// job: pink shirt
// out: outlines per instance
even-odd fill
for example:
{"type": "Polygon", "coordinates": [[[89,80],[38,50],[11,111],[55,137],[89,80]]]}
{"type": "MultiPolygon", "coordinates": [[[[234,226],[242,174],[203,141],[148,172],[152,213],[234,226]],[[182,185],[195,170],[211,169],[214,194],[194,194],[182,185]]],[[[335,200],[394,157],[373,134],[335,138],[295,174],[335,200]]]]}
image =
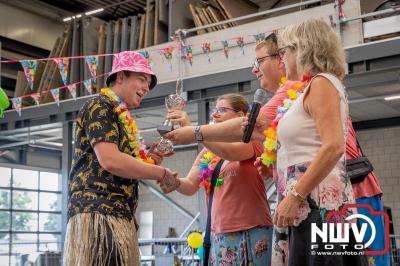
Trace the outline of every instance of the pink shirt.
{"type": "Polygon", "coordinates": [[[211,230],[216,233],[224,233],[241,231],[256,227],[272,227],[273,223],[271,218],[269,205],[267,200],[264,183],[264,179],[259,175],[257,170],[253,164],[255,159],[261,155],[263,148],[261,144],[256,141],[252,141],[254,152],[253,158],[242,161],[225,161],[220,172],[220,177],[224,179],[224,184],[215,189],[212,210],[212,223],[211,230]]]}
{"type": "MultiPolygon", "coordinates": [[[[372,172],[367,176],[363,182],[356,184],[352,185],[354,196],[356,199],[364,197],[371,197],[377,195],[381,195],[382,193],[379,183],[374,173],[372,172]]],[[[287,96],[286,91],[292,86],[285,86],[279,88],[275,94],[260,110],[260,114],[272,121],[276,117],[277,113],[277,107],[282,105],[283,101],[287,96]]],[[[355,158],[361,156],[361,151],[357,147],[356,139],[356,135],[350,117],[347,117],[348,133],[346,144],[346,159],[350,159],[355,158]]],[[[274,180],[276,177],[276,173],[274,168],[274,180]]],[[[289,83],[285,83],[288,85],[289,83]]]]}

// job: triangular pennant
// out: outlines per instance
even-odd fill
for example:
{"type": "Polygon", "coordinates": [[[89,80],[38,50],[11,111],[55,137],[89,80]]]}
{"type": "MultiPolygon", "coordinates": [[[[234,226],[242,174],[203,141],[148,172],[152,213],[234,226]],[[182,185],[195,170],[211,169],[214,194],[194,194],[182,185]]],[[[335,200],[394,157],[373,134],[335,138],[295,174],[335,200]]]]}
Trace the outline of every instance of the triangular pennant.
{"type": "Polygon", "coordinates": [[[149,55],[148,51],[144,50],[142,50],[138,52],[144,56],[142,57],[145,57],[148,61],[149,65],[150,63],[150,53],[149,55]]]}
{"type": "Polygon", "coordinates": [[[67,87],[72,97],[76,100],[76,84],[70,84],[72,85],[68,85],[67,87]]]}
{"type": "Polygon", "coordinates": [[[170,63],[170,69],[172,72],[172,65],[173,53],[172,55],[173,51],[173,47],[166,47],[168,48],[164,48],[161,50],[161,54],[162,58],[168,60],[170,63]]]}
{"type": "Polygon", "coordinates": [[[22,98],[20,97],[16,97],[18,98],[14,98],[13,97],[12,102],[14,108],[17,112],[19,116],[21,116],[22,102],[22,98]]]}
{"type": "Polygon", "coordinates": [[[229,46],[228,41],[224,40],[222,41],[221,42],[223,47],[223,51],[226,58],[227,60],[229,56],[229,46]]]}
{"type": "Polygon", "coordinates": [[[182,48],[184,48],[184,54],[185,60],[186,58],[189,62],[191,66],[193,63],[193,51],[191,46],[190,45],[186,45],[182,48]]]}
{"type": "Polygon", "coordinates": [[[34,102],[35,100],[36,105],[39,105],[39,97],[40,97],[39,93],[32,93],[34,94],[30,94],[31,98],[33,98],[34,102]]]}
{"type": "Polygon", "coordinates": [[[207,54],[208,58],[208,62],[211,63],[211,56],[210,58],[211,52],[211,43],[205,43],[201,44],[201,45],[203,52],[203,53],[207,54]]]}
{"type": "Polygon", "coordinates": [[[20,61],[27,79],[28,83],[30,87],[30,90],[33,90],[34,80],[36,72],[37,66],[37,60],[22,60],[20,61]]]}
{"type": "Polygon", "coordinates": [[[65,58],[57,58],[53,59],[58,66],[62,80],[65,86],[66,85],[67,85],[68,70],[69,64],[69,58],[63,57],[65,58]]]}
{"type": "Polygon", "coordinates": [[[58,106],[59,106],[59,89],[57,88],[55,89],[51,89],[51,93],[54,99],[58,106]]]}
{"type": "Polygon", "coordinates": [[[93,83],[96,84],[97,70],[98,64],[99,64],[98,60],[98,56],[87,56],[86,59],[91,75],[93,79],[93,83]]]}
{"type": "Polygon", "coordinates": [[[245,54],[244,49],[244,44],[245,46],[244,39],[243,37],[240,37],[236,39],[236,42],[238,46],[239,46],[241,50],[243,55],[245,54]]]}
{"type": "Polygon", "coordinates": [[[90,94],[94,93],[93,92],[92,84],[91,79],[87,79],[89,80],[84,80],[83,82],[86,89],[89,93],[90,94]]]}
{"type": "Polygon", "coordinates": [[[263,33],[259,33],[261,34],[255,34],[253,35],[256,42],[256,44],[257,44],[264,40],[265,38],[265,34],[263,33]]]}

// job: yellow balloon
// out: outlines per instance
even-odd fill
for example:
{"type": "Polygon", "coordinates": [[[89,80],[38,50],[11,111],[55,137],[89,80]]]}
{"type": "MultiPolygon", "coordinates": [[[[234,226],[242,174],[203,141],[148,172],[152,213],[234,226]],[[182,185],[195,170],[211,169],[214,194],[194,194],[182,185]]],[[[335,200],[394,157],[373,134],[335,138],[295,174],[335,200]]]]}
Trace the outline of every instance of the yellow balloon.
{"type": "Polygon", "coordinates": [[[200,247],[203,243],[203,239],[201,233],[197,232],[192,232],[192,233],[188,235],[187,241],[189,246],[192,248],[196,249],[200,247]]]}

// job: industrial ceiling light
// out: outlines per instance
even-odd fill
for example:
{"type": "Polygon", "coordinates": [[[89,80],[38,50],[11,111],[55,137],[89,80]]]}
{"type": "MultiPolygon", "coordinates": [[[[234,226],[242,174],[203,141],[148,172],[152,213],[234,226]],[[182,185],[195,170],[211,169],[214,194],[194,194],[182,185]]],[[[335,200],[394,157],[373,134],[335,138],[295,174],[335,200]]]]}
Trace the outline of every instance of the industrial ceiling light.
{"type": "Polygon", "coordinates": [[[400,95],[397,95],[393,96],[385,97],[384,100],[389,101],[393,100],[397,100],[400,99],[400,95]]]}
{"type": "MultiPolygon", "coordinates": [[[[126,0],[121,2],[112,4],[105,6],[102,8],[96,9],[91,11],[85,12],[85,15],[91,15],[102,12],[106,9],[109,8],[121,5],[126,3],[133,2],[135,1],[133,0],[126,0]]],[[[66,22],[76,18],[80,18],[82,16],[80,13],[79,15],[75,15],[70,17],[67,17],[63,19],[63,22],[66,22]]]]}
{"type": "Polygon", "coordinates": [[[104,10],[104,8],[99,8],[101,9],[98,9],[86,12],[85,15],[91,15],[105,11],[104,10]]]}
{"type": "MultiPolygon", "coordinates": [[[[94,10],[86,12],[85,13],[86,17],[87,16],[99,13],[105,10],[103,9],[105,8],[102,8],[94,10]]],[[[63,22],[65,22],[69,21],[73,19],[82,17],[82,14],[77,14],[79,15],[76,15],[69,17],[63,19],[63,22]]]]}

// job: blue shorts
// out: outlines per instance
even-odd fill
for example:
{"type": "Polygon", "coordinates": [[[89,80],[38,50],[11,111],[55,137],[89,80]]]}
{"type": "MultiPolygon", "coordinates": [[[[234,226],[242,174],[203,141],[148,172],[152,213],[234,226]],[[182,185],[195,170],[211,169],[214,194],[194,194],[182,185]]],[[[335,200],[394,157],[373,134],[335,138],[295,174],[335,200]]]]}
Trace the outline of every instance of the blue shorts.
{"type": "MultiPolygon", "coordinates": [[[[368,216],[373,222],[375,226],[377,233],[374,241],[368,249],[371,250],[383,250],[385,247],[385,233],[384,235],[385,228],[384,217],[377,215],[370,215],[369,209],[363,208],[358,208],[358,213],[368,216]]],[[[365,197],[356,199],[356,204],[367,204],[371,206],[375,211],[384,211],[380,194],[372,197],[365,197]]],[[[368,255],[369,266],[386,266],[390,265],[389,259],[390,259],[388,251],[385,255],[368,255]]],[[[368,226],[365,236],[365,241],[368,241],[371,235],[371,230],[368,226]]]]}

